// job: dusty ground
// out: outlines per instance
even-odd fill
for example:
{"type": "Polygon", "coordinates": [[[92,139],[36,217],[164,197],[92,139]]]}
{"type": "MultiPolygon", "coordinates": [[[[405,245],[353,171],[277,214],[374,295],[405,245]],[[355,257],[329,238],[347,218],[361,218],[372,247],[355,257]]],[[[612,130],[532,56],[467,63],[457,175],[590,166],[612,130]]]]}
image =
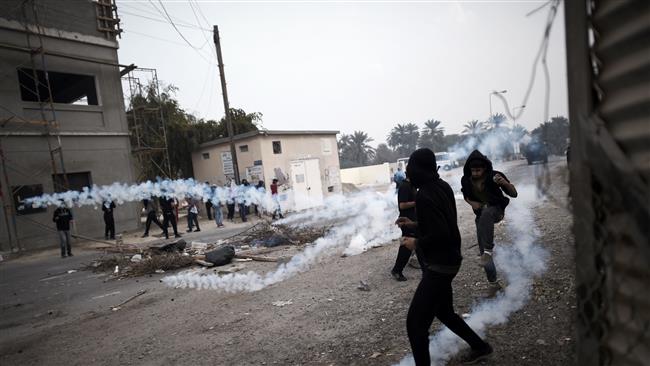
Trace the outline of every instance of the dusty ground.
{"type": "MultiPolygon", "coordinates": [[[[417,282],[418,270],[406,268],[407,282],[397,283],[389,275],[397,250],[395,243],[351,257],[328,256],[307,272],[255,293],[223,294],[212,291],[167,288],[157,281],[164,275],[116,281],[105,275],[82,271],[67,273],[98,256],[98,251],[86,250],[67,260],[56,259],[56,252],[3,262],[0,266],[0,365],[120,365],[129,364],[160,365],[271,365],[391,365],[410,352],[405,330],[406,311],[417,282]],[[142,290],[148,291],[114,312],[109,309],[142,290]],[[360,279],[371,284],[368,292],[357,290],[360,279]],[[279,308],[271,303],[292,299],[292,304],[279,308]]],[[[540,201],[535,211],[543,245],[551,254],[547,272],[535,280],[530,301],[504,325],[490,328],[487,335],[496,352],[486,365],[574,365],[574,257],[570,215],[567,209],[566,166],[561,159],[550,163],[553,176],[549,200],[540,201]]],[[[484,285],[484,273],[475,264],[476,248],[468,249],[476,242],[473,215],[467,205],[458,203],[465,260],[455,283],[456,308],[459,313],[468,312],[484,285]]],[[[500,166],[516,184],[533,183],[533,168],[521,163],[508,163],[500,166]]],[[[246,262],[246,270],[265,271],[274,269],[275,263],[246,262]]],[[[202,229],[215,237],[222,235],[205,224],[202,229]]],[[[498,226],[497,239],[506,237],[505,227],[498,226]]]]}

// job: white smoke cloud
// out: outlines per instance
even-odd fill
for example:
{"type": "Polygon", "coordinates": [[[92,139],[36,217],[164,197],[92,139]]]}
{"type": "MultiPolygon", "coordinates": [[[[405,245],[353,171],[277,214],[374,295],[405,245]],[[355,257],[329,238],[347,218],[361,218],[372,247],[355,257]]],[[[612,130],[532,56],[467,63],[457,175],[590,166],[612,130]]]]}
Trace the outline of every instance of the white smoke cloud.
{"type": "Polygon", "coordinates": [[[343,251],[347,256],[359,254],[372,247],[387,244],[400,237],[400,232],[394,224],[397,214],[396,192],[392,187],[386,193],[379,193],[372,191],[363,191],[350,196],[336,195],[326,199],[322,207],[301,212],[278,222],[289,226],[333,225],[326,235],[318,239],[302,252],[294,256],[286,263],[281,264],[273,271],[263,275],[254,272],[231,274],[221,276],[213,274],[205,275],[189,272],[181,273],[163,278],[163,282],[170,286],[175,287],[219,290],[225,292],[252,292],[282,281],[307,270],[322,257],[343,251]]]}
{"type": "MultiPolygon", "coordinates": [[[[542,274],[545,270],[548,257],[548,252],[538,245],[539,232],[535,225],[532,209],[533,204],[537,202],[534,186],[523,186],[518,189],[519,196],[511,202],[507,209],[506,217],[507,229],[511,243],[496,243],[494,261],[499,271],[505,278],[507,286],[496,298],[484,301],[473,308],[466,322],[479,334],[484,335],[487,327],[504,323],[512,313],[522,308],[529,299],[534,277],[542,274]]],[[[444,328],[430,337],[430,343],[429,350],[433,365],[443,364],[460,350],[466,343],[448,329],[444,328]]],[[[399,362],[400,366],[415,365],[411,355],[399,362]]]]}
{"type": "Polygon", "coordinates": [[[84,187],[82,191],[69,191],[58,193],[46,194],[26,199],[25,204],[35,207],[60,206],[62,200],[67,207],[91,205],[98,206],[109,200],[121,205],[126,202],[135,202],[151,198],[152,196],[182,199],[189,197],[201,199],[205,202],[212,201],[215,205],[219,202],[223,204],[232,203],[249,205],[253,204],[261,206],[264,210],[271,211],[276,207],[269,191],[258,189],[254,186],[232,185],[228,187],[218,187],[198,182],[193,179],[181,179],[177,180],[162,180],[155,182],[149,181],[134,185],[129,185],[121,183],[114,183],[110,185],[84,187]]]}

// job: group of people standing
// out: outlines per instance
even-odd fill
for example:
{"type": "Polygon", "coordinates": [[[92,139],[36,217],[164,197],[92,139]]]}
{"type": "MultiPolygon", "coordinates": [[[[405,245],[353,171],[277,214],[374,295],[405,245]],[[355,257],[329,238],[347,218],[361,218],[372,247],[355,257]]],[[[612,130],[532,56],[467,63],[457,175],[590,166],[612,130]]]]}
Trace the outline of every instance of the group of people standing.
{"type": "MultiPolygon", "coordinates": [[[[402,237],[396,261],[391,273],[397,281],[407,281],[402,272],[414,251],[422,270],[422,277],[413,297],[407,316],[407,331],[416,365],[430,365],[429,342],[429,328],[436,317],[448,328],[468,343],[472,350],[461,361],[466,364],[472,364],[487,358],[493,351],[492,347],[477,335],[455,311],[453,307],[452,281],[458,272],[463,258],[461,254],[461,236],[458,228],[455,196],[449,184],[440,178],[434,152],[428,149],[418,149],[410,156],[405,174],[399,168],[394,178],[398,186],[398,200],[400,215],[396,222],[402,231],[402,237]]],[[[463,196],[474,212],[480,258],[480,262],[485,271],[489,288],[487,296],[493,297],[501,289],[493,259],[494,247],[494,225],[502,219],[510,197],[517,197],[516,188],[502,172],[494,170],[491,161],[476,149],[467,157],[461,182],[463,196]]]]}

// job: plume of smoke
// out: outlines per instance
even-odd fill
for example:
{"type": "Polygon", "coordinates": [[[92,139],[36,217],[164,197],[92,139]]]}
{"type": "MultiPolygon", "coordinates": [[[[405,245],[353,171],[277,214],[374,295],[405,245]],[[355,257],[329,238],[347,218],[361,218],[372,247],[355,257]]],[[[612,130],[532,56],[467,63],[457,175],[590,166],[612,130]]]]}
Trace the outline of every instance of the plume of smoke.
{"type": "Polygon", "coordinates": [[[120,204],[127,202],[136,202],[153,197],[161,197],[182,199],[186,197],[201,199],[205,202],[210,201],[214,204],[223,203],[232,203],[249,205],[254,204],[270,211],[274,209],[275,204],[269,192],[252,186],[234,185],[223,187],[212,186],[192,179],[180,179],[176,180],[161,180],[154,182],[149,181],[134,185],[129,185],[121,183],[114,183],[109,185],[85,187],[80,191],[69,191],[42,195],[26,199],[25,204],[35,207],[56,206],[63,204],[69,207],[91,205],[97,206],[110,201],[120,204]]]}
{"type": "MultiPolygon", "coordinates": [[[[483,335],[488,326],[505,323],[512,313],[522,308],[529,299],[533,278],[543,273],[546,268],[548,253],[537,243],[539,236],[532,213],[531,206],[536,202],[535,187],[531,186],[525,186],[518,189],[520,195],[508,206],[507,227],[512,244],[508,245],[501,244],[496,247],[494,260],[501,273],[505,276],[507,288],[495,298],[480,303],[473,308],[467,322],[477,333],[483,335]]],[[[448,329],[445,328],[430,337],[430,345],[429,349],[433,365],[442,364],[465,346],[463,341],[448,329]]],[[[399,366],[414,365],[412,355],[400,361],[399,366]]]]}
{"type": "Polygon", "coordinates": [[[400,232],[393,223],[397,209],[394,188],[382,194],[372,191],[362,191],[350,196],[337,195],[326,199],[323,207],[298,213],[279,222],[286,225],[301,226],[328,223],[333,225],[327,234],[306,247],[304,251],[294,256],[286,263],[281,264],[274,270],[264,275],[253,272],[230,274],[222,276],[213,274],[203,275],[187,272],[163,278],[163,282],[170,286],[175,287],[219,290],[225,292],[252,292],[282,281],[307,270],[322,257],[341,251],[348,255],[356,255],[372,247],[389,243],[400,236],[400,232]]]}
{"type": "Polygon", "coordinates": [[[514,152],[514,144],[526,143],[530,141],[530,137],[526,135],[522,136],[514,136],[507,127],[498,127],[484,132],[479,136],[469,136],[459,143],[449,148],[449,152],[457,159],[462,159],[467,158],[472,151],[476,149],[487,155],[492,159],[501,159],[514,152]]]}

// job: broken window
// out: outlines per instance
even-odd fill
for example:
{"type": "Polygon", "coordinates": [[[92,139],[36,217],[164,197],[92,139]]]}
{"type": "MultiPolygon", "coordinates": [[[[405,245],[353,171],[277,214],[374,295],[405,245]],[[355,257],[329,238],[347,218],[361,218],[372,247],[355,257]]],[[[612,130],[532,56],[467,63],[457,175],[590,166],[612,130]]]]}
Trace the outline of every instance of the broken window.
{"type": "Polygon", "coordinates": [[[18,78],[20,86],[21,98],[23,101],[34,102],[50,102],[50,93],[52,102],[56,103],[78,105],[98,105],[98,98],[94,76],[49,71],[46,78],[45,72],[41,70],[34,70],[26,68],[17,68],[18,78]],[[50,87],[48,90],[48,78],[50,87]]]}
{"type": "Polygon", "coordinates": [[[248,145],[241,145],[239,146],[240,152],[248,152],[248,145]]]}
{"type": "Polygon", "coordinates": [[[28,198],[39,196],[43,194],[43,186],[40,184],[35,184],[33,185],[27,185],[17,186],[11,187],[13,195],[14,203],[16,210],[17,215],[25,215],[45,212],[47,211],[46,207],[35,208],[30,205],[26,205],[24,201],[28,198]]]}
{"type": "Polygon", "coordinates": [[[77,172],[73,173],[66,173],[67,178],[68,186],[66,186],[66,181],[63,174],[57,174],[53,175],[54,191],[57,192],[64,192],[69,190],[80,191],[85,187],[89,187],[92,185],[91,174],[90,172],[77,172]]]}
{"type": "Polygon", "coordinates": [[[210,158],[210,154],[208,153],[203,153],[202,155],[203,159],[208,159],[210,158]]]}
{"type": "Polygon", "coordinates": [[[273,149],[273,153],[276,154],[280,154],[282,153],[282,149],[281,142],[279,141],[273,141],[272,143],[273,149]]]}

